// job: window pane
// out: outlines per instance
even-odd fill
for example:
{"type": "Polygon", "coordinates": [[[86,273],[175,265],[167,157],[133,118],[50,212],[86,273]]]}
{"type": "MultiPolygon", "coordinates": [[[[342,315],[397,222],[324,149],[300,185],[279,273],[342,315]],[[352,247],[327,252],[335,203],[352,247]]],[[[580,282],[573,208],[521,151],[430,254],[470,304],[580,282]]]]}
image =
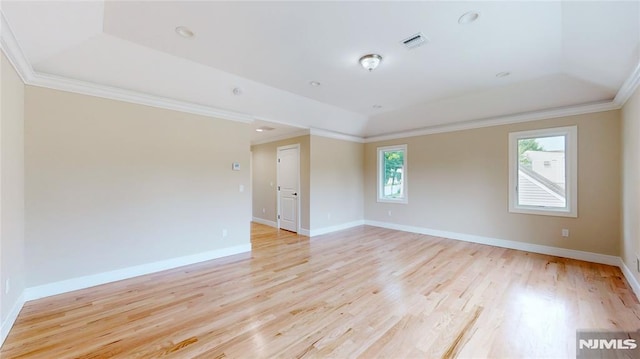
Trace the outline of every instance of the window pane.
{"type": "Polygon", "coordinates": [[[404,151],[398,150],[394,151],[383,151],[383,162],[384,168],[382,186],[382,197],[388,199],[399,199],[404,198],[404,188],[403,184],[404,178],[403,174],[404,166],[404,151]]]}
{"type": "Polygon", "coordinates": [[[561,208],[567,208],[566,199],[565,148],[565,136],[554,136],[552,137],[524,138],[518,139],[518,204],[524,206],[535,206],[561,208]]]}

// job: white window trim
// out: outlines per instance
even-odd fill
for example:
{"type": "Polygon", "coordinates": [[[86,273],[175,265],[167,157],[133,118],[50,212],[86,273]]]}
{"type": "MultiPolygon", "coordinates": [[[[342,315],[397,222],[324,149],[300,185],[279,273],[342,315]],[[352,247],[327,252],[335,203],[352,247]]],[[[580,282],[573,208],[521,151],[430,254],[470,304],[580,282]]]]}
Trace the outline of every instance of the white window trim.
{"type": "Polygon", "coordinates": [[[393,203],[408,204],[408,170],[407,172],[408,157],[407,144],[399,145],[379,147],[377,149],[377,202],[384,203],[393,203]],[[399,150],[404,151],[403,178],[403,188],[404,198],[399,199],[382,198],[383,190],[382,186],[384,174],[382,170],[384,158],[382,152],[395,151],[399,150]]]}
{"type": "Polygon", "coordinates": [[[509,133],[509,212],[516,213],[569,217],[577,218],[578,214],[577,193],[578,175],[578,135],[577,126],[561,127],[526,131],[522,131],[509,133]],[[517,190],[518,180],[518,140],[521,139],[541,137],[551,137],[553,136],[566,136],[565,151],[565,168],[566,184],[565,182],[567,208],[563,208],[528,206],[523,206],[518,204],[518,194],[517,190]]]}

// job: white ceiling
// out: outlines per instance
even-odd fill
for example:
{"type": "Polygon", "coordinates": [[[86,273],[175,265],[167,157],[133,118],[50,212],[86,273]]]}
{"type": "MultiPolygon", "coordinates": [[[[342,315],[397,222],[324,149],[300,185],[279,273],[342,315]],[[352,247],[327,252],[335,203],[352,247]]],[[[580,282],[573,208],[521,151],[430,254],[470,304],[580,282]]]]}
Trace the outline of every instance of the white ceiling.
{"type": "Polygon", "coordinates": [[[571,106],[611,101],[638,63],[640,47],[640,7],[638,1],[533,2],[271,2],[165,1],[25,2],[3,1],[2,10],[27,60],[37,73],[53,75],[239,113],[247,117],[275,123],[279,135],[309,127],[364,137],[571,106]],[[385,58],[379,68],[370,73],[358,66],[359,56],[377,52],[385,58]],[[400,41],[420,31],[430,39],[428,44],[408,51],[400,41]],[[473,24],[458,24],[457,19],[469,10],[481,13],[473,24]],[[186,40],[175,33],[176,26],[188,26],[197,36],[186,40]],[[502,70],[512,73],[507,77],[495,77],[502,70]],[[309,81],[320,81],[321,87],[310,87],[309,81]],[[242,95],[233,95],[233,88],[241,88],[242,95]]]}

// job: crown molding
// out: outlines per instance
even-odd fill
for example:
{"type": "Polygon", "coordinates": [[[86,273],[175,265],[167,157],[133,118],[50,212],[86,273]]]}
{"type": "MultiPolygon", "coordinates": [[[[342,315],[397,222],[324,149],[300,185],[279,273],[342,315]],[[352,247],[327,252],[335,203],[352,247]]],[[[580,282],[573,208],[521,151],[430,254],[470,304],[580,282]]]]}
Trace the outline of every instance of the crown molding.
{"type": "Polygon", "coordinates": [[[619,90],[613,101],[621,107],[625,104],[627,100],[631,97],[640,84],[640,63],[638,63],[635,68],[630,75],[623,84],[619,90]]]}
{"type": "Polygon", "coordinates": [[[33,80],[35,73],[31,65],[26,58],[14,35],[2,10],[0,10],[0,47],[22,80],[26,84],[30,84],[33,80]]]}
{"type": "Polygon", "coordinates": [[[265,144],[292,138],[309,135],[310,133],[309,129],[304,129],[302,130],[297,131],[290,133],[284,134],[253,141],[251,143],[252,146],[257,145],[265,144]]]}
{"type": "Polygon", "coordinates": [[[347,141],[359,143],[364,143],[364,139],[361,137],[335,132],[323,129],[311,128],[310,133],[311,135],[323,137],[347,141]]]}
{"type": "Polygon", "coordinates": [[[365,137],[364,142],[367,143],[405,138],[419,136],[488,127],[525,122],[549,119],[614,110],[621,109],[620,105],[612,101],[606,102],[591,103],[580,105],[518,114],[457,123],[434,126],[418,129],[389,134],[365,137]]]}
{"type": "Polygon", "coordinates": [[[36,73],[31,85],[87,95],[143,105],[199,115],[238,122],[249,123],[254,122],[254,117],[250,115],[177,100],[142,93],[109,86],[100,85],[93,83],[76,80],[48,74],[36,73]]]}

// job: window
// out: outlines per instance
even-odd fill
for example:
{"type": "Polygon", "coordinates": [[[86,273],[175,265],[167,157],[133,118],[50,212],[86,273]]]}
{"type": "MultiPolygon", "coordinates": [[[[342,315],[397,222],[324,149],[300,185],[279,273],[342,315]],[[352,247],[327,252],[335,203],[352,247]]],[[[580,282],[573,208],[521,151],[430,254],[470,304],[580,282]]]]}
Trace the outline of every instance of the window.
{"type": "Polygon", "coordinates": [[[378,202],[407,203],[407,145],[397,145],[399,146],[378,147],[378,163],[377,167],[378,179],[378,202]]]}
{"type": "Polygon", "coordinates": [[[509,212],[571,217],[577,217],[577,126],[566,127],[509,133],[509,168],[510,172],[509,183],[509,212]]]}

